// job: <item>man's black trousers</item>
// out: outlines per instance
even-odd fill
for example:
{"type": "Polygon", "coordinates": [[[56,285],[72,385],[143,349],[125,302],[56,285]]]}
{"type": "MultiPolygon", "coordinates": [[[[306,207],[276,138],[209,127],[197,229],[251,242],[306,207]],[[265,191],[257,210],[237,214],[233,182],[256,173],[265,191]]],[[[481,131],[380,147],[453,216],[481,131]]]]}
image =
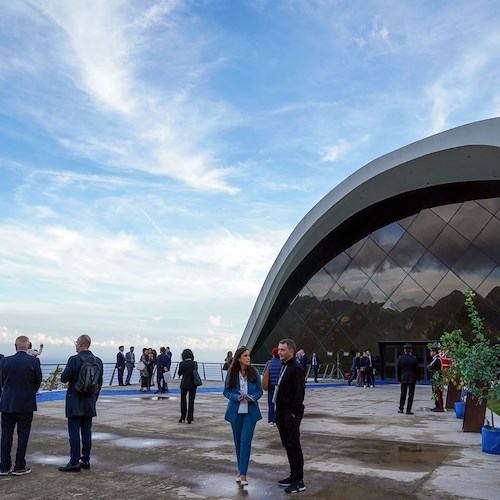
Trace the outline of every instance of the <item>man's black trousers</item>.
{"type": "Polygon", "coordinates": [[[278,428],[282,444],[286,451],[290,467],[290,475],[293,481],[303,481],[303,471],[304,461],[300,441],[300,426],[304,412],[303,407],[300,411],[282,410],[276,407],[275,421],[278,428]]]}

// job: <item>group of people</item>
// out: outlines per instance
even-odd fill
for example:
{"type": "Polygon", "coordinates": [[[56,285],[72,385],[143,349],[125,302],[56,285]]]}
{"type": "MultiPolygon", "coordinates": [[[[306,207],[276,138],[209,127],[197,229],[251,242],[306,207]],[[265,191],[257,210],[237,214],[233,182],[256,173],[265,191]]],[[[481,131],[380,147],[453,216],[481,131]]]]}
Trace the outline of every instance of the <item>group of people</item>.
{"type": "Polygon", "coordinates": [[[362,352],[357,350],[352,361],[351,370],[348,379],[348,386],[356,379],[356,387],[375,387],[375,357],[367,350],[362,352]]]}
{"type": "MultiPolygon", "coordinates": [[[[273,356],[269,363],[273,363],[273,384],[270,377],[268,396],[272,392],[271,401],[273,405],[273,413],[282,444],[286,451],[290,469],[289,477],[276,482],[288,493],[296,493],[306,489],[303,479],[304,460],[300,440],[300,426],[304,413],[305,381],[305,372],[296,355],[297,351],[295,342],[290,339],[283,339],[273,351],[273,356]]],[[[244,346],[237,349],[228,368],[224,389],[224,395],[228,400],[225,419],[231,423],[238,469],[236,481],[242,487],[248,485],[247,473],[251,450],[251,444],[256,422],[262,418],[258,402],[263,393],[260,374],[256,368],[251,365],[250,351],[244,346]]]]}

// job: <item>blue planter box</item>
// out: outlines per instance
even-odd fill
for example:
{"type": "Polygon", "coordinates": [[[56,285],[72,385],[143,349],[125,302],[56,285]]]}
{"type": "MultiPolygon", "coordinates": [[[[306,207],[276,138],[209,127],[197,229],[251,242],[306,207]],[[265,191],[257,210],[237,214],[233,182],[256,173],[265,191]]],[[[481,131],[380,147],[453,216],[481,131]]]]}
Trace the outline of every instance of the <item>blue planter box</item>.
{"type": "Polygon", "coordinates": [[[454,407],[456,416],[456,418],[461,419],[465,418],[464,417],[465,411],[465,402],[460,401],[454,403],[454,407]]]}
{"type": "Polygon", "coordinates": [[[500,454],[500,428],[493,428],[489,426],[483,426],[481,431],[482,437],[482,451],[488,453],[496,454],[500,454]]]}

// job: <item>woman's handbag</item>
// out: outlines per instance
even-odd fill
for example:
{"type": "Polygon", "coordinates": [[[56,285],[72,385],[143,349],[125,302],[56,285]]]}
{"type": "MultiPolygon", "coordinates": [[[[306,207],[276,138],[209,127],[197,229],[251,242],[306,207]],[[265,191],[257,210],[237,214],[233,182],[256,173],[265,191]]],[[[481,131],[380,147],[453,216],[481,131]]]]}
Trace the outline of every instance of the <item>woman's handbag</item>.
{"type": "Polygon", "coordinates": [[[269,362],[268,362],[265,367],[262,376],[262,382],[261,380],[262,389],[266,391],[269,389],[269,362]]]}
{"type": "Polygon", "coordinates": [[[202,381],[197,369],[197,363],[196,365],[196,369],[193,370],[193,379],[195,386],[200,386],[202,385],[202,381]]]}
{"type": "Polygon", "coordinates": [[[142,371],[146,369],[146,366],[144,362],[142,361],[141,361],[137,364],[136,368],[140,371],[142,371]]]}

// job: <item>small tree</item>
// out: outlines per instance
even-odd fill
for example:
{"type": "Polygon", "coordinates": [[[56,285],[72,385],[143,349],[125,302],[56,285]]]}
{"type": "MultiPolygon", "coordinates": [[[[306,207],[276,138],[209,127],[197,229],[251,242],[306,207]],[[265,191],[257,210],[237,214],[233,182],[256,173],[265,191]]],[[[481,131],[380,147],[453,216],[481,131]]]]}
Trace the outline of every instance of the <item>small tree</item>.
{"type": "Polygon", "coordinates": [[[42,380],[41,389],[50,391],[58,389],[65,389],[68,385],[61,382],[60,377],[63,370],[58,365],[55,370],[49,373],[48,377],[42,380]]]}

